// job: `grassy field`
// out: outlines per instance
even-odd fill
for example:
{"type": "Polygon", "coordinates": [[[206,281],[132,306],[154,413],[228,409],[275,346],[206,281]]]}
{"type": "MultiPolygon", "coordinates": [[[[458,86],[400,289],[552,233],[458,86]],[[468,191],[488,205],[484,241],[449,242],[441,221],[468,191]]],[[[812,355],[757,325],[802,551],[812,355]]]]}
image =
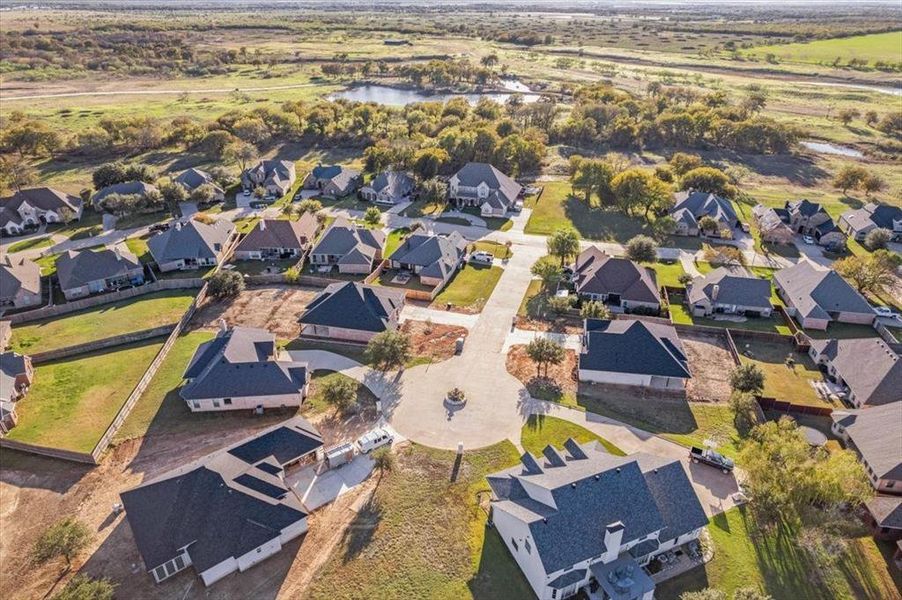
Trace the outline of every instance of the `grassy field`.
{"type": "Polygon", "coordinates": [[[12,347],[16,351],[30,353],[44,351],[85,343],[90,341],[178,322],[195,295],[193,290],[173,290],[140,296],[127,300],[88,309],[57,318],[20,325],[13,328],[12,347]]]}
{"type": "Polygon", "coordinates": [[[550,444],[559,449],[563,449],[564,442],[571,437],[580,444],[597,440],[612,454],[622,456],[626,454],[620,448],[587,429],[563,419],[541,415],[531,415],[521,431],[521,446],[528,452],[535,455],[540,455],[545,447],[550,444]]]}
{"type": "Polygon", "coordinates": [[[442,306],[449,304],[456,307],[480,310],[484,304],[491,295],[504,270],[494,266],[490,267],[467,264],[454,277],[451,281],[439,294],[432,303],[437,306],[442,306]]]}
{"type": "Polygon", "coordinates": [[[53,245],[53,243],[49,235],[44,237],[36,237],[23,240],[14,243],[9,246],[8,251],[10,254],[26,250],[31,250],[43,248],[53,245]]]}
{"type": "Polygon", "coordinates": [[[11,440],[81,452],[90,452],[103,434],[130,393],[162,345],[162,340],[138,345],[121,347],[113,351],[88,354],[72,359],[43,364],[35,366],[35,381],[26,398],[17,407],[19,422],[9,435],[11,440]]]}
{"type": "Polygon", "coordinates": [[[519,599],[531,597],[531,589],[494,529],[486,527],[487,513],[479,502],[487,499],[486,475],[514,465],[518,460],[517,449],[506,441],[493,446],[465,453],[459,464],[455,463],[456,453],[414,445],[399,452],[396,467],[379,481],[372,499],[361,508],[336,550],[314,579],[306,594],[307,598],[333,600],[354,598],[519,599]]]}
{"type": "Polygon", "coordinates": [[[813,42],[763,46],[750,49],[747,54],[762,57],[772,53],[779,61],[818,64],[831,64],[838,58],[841,64],[847,64],[850,59],[862,59],[872,64],[878,61],[897,63],[902,59],[902,31],[892,32],[813,41],[813,42]]]}
{"type": "Polygon", "coordinates": [[[750,342],[737,342],[741,362],[758,366],[765,374],[765,387],[762,395],[803,405],[822,407],[829,407],[829,404],[819,397],[811,385],[811,381],[821,381],[822,375],[808,355],[794,351],[790,345],[760,341],[750,342]],[[792,368],[787,366],[786,361],[790,354],[794,361],[792,368]]]}

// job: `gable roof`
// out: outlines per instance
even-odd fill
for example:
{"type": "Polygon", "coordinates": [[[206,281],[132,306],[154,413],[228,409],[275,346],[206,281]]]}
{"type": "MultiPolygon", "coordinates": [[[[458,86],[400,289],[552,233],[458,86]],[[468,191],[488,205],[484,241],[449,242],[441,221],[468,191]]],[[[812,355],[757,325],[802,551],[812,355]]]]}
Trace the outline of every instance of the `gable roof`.
{"type": "Polygon", "coordinates": [[[112,194],[145,196],[151,192],[157,192],[158,190],[155,186],[141,181],[131,181],[114,184],[106,187],[96,192],[92,198],[92,201],[96,207],[102,199],[112,194]]]}
{"type": "Polygon", "coordinates": [[[409,195],[414,188],[414,179],[408,174],[404,172],[394,171],[389,170],[379,173],[372,181],[369,186],[377,193],[385,193],[393,197],[401,197],[409,195]]]}
{"type": "Polygon", "coordinates": [[[16,378],[27,373],[27,366],[28,357],[24,355],[11,351],[0,353],[0,400],[9,401],[13,394],[15,388],[16,378]]]}
{"type": "Polygon", "coordinates": [[[787,201],[785,204],[785,208],[790,212],[796,212],[807,218],[819,213],[826,213],[825,209],[818,203],[811,202],[806,199],[794,201],[787,201]]]}
{"type": "Polygon", "coordinates": [[[41,269],[35,262],[23,257],[15,257],[7,253],[0,260],[0,297],[7,298],[14,298],[20,290],[35,294],[41,293],[41,269]]]}
{"type": "Polygon", "coordinates": [[[790,228],[783,220],[775,209],[758,203],[752,210],[753,215],[757,222],[760,229],[765,232],[772,231],[776,229],[785,229],[791,232],[790,228]]]}
{"type": "Polygon", "coordinates": [[[380,286],[363,285],[356,282],[334,283],[327,287],[312,300],[299,320],[303,324],[330,326],[373,332],[381,332],[387,330],[390,324],[397,320],[394,316],[404,303],[405,295],[403,291],[390,289],[380,286]]]}
{"type": "Polygon", "coordinates": [[[376,251],[381,251],[385,243],[385,235],[382,231],[353,226],[348,220],[338,217],[325,232],[312,250],[310,254],[319,254],[341,256],[351,253],[355,249],[371,258],[376,251]]]}
{"type": "Polygon", "coordinates": [[[228,240],[234,229],[234,224],[224,219],[218,219],[210,225],[193,219],[184,224],[177,224],[166,231],[153,236],[148,241],[148,247],[154,259],[158,264],[180,259],[197,258],[216,258],[218,254],[216,247],[217,243],[221,249],[225,247],[228,240]]]}
{"type": "Polygon", "coordinates": [[[522,186],[492,165],[487,163],[470,162],[463,166],[455,175],[459,181],[460,185],[467,187],[476,187],[484,181],[490,190],[498,191],[501,196],[508,206],[514,203],[522,190],[522,186]]]}
{"type": "Polygon", "coordinates": [[[879,478],[902,480],[902,445],[898,442],[902,434],[902,403],[898,401],[883,405],[853,410],[834,410],[830,418],[843,427],[860,454],[879,478]]]}
{"type": "Polygon", "coordinates": [[[894,221],[898,222],[902,221],[902,207],[872,203],[868,203],[864,207],[847,211],[840,216],[855,229],[859,230],[871,227],[877,227],[893,231],[894,221]]]}
{"type": "Polygon", "coordinates": [[[240,251],[250,251],[268,248],[288,248],[300,250],[314,237],[318,228],[318,221],[313,213],[305,213],[296,221],[277,219],[262,219],[241,241],[235,250],[240,251]]]}
{"type": "Polygon", "coordinates": [[[312,170],[312,174],[315,179],[329,180],[334,185],[341,190],[345,190],[356,178],[360,176],[360,172],[341,165],[331,165],[327,166],[319,165],[312,170]]]}
{"type": "Polygon", "coordinates": [[[9,209],[16,212],[24,201],[31,206],[40,210],[57,212],[64,207],[76,213],[84,203],[81,198],[47,187],[38,187],[19,190],[7,198],[0,199],[0,209],[9,209]]]}
{"type": "Polygon", "coordinates": [[[93,281],[125,275],[130,271],[141,268],[141,264],[137,257],[126,249],[123,244],[115,248],[105,248],[101,250],[87,250],[77,251],[69,250],[59,256],[56,263],[57,275],[61,289],[66,290],[81,287],[93,281]]]}
{"type": "Polygon", "coordinates": [[[794,307],[805,317],[824,319],[830,319],[829,312],[874,313],[868,301],[837,273],[833,270],[819,268],[804,260],[794,265],[775,272],[774,279],[783,289],[794,307]]]}
{"type": "Polygon", "coordinates": [[[706,300],[715,303],[745,306],[764,309],[772,307],[770,300],[771,294],[771,284],[768,280],[757,278],[743,267],[739,266],[722,266],[700,277],[695,278],[690,285],[688,293],[688,300],[692,304],[706,300]]]}
{"type": "Polygon", "coordinates": [[[422,267],[421,273],[429,277],[444,277],[451,273],[459,263],[465,251],[467,243],[458,232],[455,231],[446,236],[416,233],[408,236],[390,256],[390,260],[404,264],[422,267]]]}
{"type": "Polygon", "coordinates": [[[870,338],[812,340],[811,345],[821,354],[828,358],[855,395],[856,399],[860,404],[874,405],[890,403],[902,400],[902,362],[897,352],[878,336],[870,338]]]}
{"type": "MultiPolygon", "coordinates": [[[[675,215],[683,210],[689,211],[697,220],[705,216],[709,216],[720,222],[732,227],[738,222],[738,218],[730,201],[715,194],[690,190],[678,192],[674,194],[675,205],[670,212],[675,215]]],[[[678,222],[686,217],[681,215],[680,218],[674,217],[678,222]]]]}
{"type": "Polygon", "coordinates": [[[625,258],[617,258],[607,255],[595,246],[591,246],[577,256],[575,267],[575,285],[577,293],[608,294],[619,294],[623,300],[660,303],[660,296],[656,282],[656,275],[654,271],[625,258]]]}
{"type": "Polygon", "coordinates": [[[173,178],[173,182],[180,185],[190,192],[204,185],[210,185],[217,189],[221,189],[214,181],[211,175],[206,171],[195,168],[191,168],[180,173],[177,177],[173,178]]]}
{"type": "Polygon", "coordinates": [[[322,438],[318,431],[301,417],[294,417],[230,447],[211,454],[120,494],[135,541],[147,569],[151,570],[176,556],[179,550],[187,546],[193,565],[201,573],[231,557],[238,557],[279,536],[282,530],[305,518],[307,514],[297,496],[279,476],[287,459],[296,460],[300,452],[309,453],[322,445],[322,438]]]}
{"type": "Polygon", "coordinates": [[[691,378],[688,363],[675,329],[671,326],[631,319],[604,320],[600,319],[586,319],[584,327],[584,348],[578,358],[578,369],[681,378],[691,378]]]}
{"type": "Polygon", "coordinates": [[[893,529],[902,530],[902,497],[896,496],[877,495],[866,502],[865,505],[872,516],[879,526],[893,529]]]}

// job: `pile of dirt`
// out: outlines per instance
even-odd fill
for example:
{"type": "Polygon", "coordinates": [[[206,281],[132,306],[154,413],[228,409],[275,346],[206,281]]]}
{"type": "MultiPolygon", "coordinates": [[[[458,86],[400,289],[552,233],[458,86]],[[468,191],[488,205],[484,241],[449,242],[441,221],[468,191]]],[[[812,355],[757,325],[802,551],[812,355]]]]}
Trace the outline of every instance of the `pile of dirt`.
{"type": "Polygon", "coordinates": [[[409,320],[402,324],[401,330],[410,336],[411,344],[411,355],[415,357],[427,357],[436,362],[449,359],[455,354],[456,339],[467,335],[467,329],[463,327],[443,324],[438,324],[422,321],[409,320]]]}
{"type": "Polygon", "coordinates": [[[224,319],[229,326],[245,326],[265,329],[273,333],[280,339],[294,339],[300,334],[299,316],[320,290],[312,287],[278,285],[249,288],[243,291],[235,298],[205,304],[195,315],[191,324],[192,329],[218,330],[220,319],[224,319]]]}

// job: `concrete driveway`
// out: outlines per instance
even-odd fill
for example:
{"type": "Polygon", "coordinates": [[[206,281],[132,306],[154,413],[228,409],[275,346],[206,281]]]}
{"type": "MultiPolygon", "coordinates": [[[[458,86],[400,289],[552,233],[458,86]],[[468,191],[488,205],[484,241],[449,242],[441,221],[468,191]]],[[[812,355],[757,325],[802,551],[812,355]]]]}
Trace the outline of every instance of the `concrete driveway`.
{"type": "Polygon", "coordinates": [[[312,511],[335,500],[341,495],[349,491],[369,478],[374,467],[374,463],[369,455],[358,455],[350,462],[333,469],[329,469],[318,472],[317,466],[308,466],[286,476],[286,482],[298,495],[308,511],[312,511]]]}

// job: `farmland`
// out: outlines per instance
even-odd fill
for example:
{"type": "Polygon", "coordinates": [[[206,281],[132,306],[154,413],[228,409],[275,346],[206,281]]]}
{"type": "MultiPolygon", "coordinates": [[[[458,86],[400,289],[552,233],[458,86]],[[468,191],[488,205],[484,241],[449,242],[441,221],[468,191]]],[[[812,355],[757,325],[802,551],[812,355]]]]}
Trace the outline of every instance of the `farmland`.
{"type": "Polygon", "coordinates": [[[833,64],[835,60],[846,64],[850,59],[859,59],[871,64],[879,62],[894,64],[901,60],[900,49],[902,49],[902,31],[813,41],[805,43],[796,43],[756,47],[749,50],[746,54],[762,57],[772,53],[779,61],[826,65],[833,64]]]}

